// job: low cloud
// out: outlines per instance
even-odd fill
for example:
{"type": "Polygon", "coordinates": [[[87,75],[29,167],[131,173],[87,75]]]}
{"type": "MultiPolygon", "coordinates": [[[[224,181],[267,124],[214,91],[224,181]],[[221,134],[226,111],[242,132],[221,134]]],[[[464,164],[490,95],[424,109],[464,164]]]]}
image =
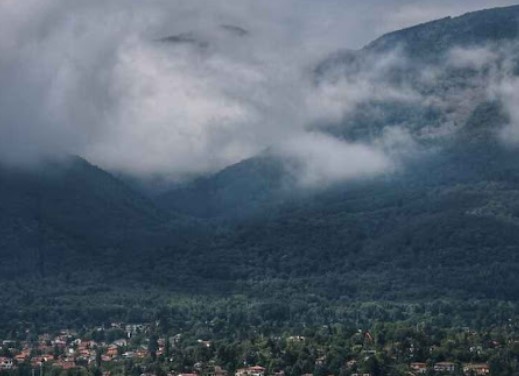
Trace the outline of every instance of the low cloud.
{"type": "MultiPolygon", "coordinates": [[[[187,1],[95,1],[74,4],[61,0],[30,1],[24,2],[7,1],[0,4],[0,81],[10,89],[0,92],[0,156],[5,163],[30,162],[49,155],[78,154],[105,168],[142,176],[156,174],[174,178],[211,172],[257,154],[280,139],[299,137],[310,123],[333,116],[328,113],[333,100],[347,101],[354,100],[351,96],[343,97],[337,90],[330,95],[314,92],[312,67],[324,56],[340,46],[338,40],[327,36],[322,28],[336,22],[331,11],[345,8],[333,1],[322,7],[307,0],[310,9],[318,9],[319,22],[314,21],[310,11],[292,11],[293,0],[264,5],[248,2],[231,1],[228,5],[217,5],[207,1],[197,5],[187,1]]],[[[373,88],[365,88],[363,96],[372,95],[373,88]]]]}
{"type": "Polygon", "coordinates": [[[306,188],[318,188],[346,180],[373,176],[394,169],[393,163],[383,150],[366,144],[352,143],[332,137],[328,135],[310,132],[291,139],[281,144],[278,150],[281,156],[288,160],[291,172],[297,179],[298,184],[306,188]]]}
{"type": "MultiPolygon", "coordinates": [[[[76,153],[105,168],[139,176],[158,175],[175,179],[212,172],[257,154],[274,145],[286,155],[300,160],[303,166],[301,181],[310,185],[317,181],[332,181],[375,174],[394,167],[394,156],[387,151],[387,136],[365,143],[354,143],[315,131],[317,125],[337,123],[363,103],[371,101],[390,101],[402,103],[433,101],[414,88],[385,82],[386,72],[405,63],[396,50],[356,76],[337,75],[315,86],[314,68],[324,57],[339,49],[359,47],[376,37],[378,24],[396,28],[421,17],[409,15],[408,9],[422,2],[395,0],[381,4],[377,2],[294,0],[272,1],[230,0],[225,2],[173,0],[154,0],[143,2],[128,0],[73,2],[62,0],[0,1],[0,80],[4,89],[0,93],[0,158],[5,163],[30,163],[43,157],[76,153]],[[397,11],[387,12],[392,4],[397,11]]],[[[458,51],[456,61],[470,63],[473,59],[464,51],[458,51]]],[[[429,16],[455,10],[441,7],[429,16]]],[[[479,1],[481,7],[495,5],[490,1],[479,1]]]]}
{"type": "Polygon", "coordinates": [[[472,48],[462,48],[458,47],[451,50],[449,54],[447,64],[456,68],[465,68],[480,69],[496,63],[500,56],[489,48],[482,47],[472,48]]]}
{"type": "Polygon", "coordinates": [[[519,78],[514,78],[501,83],[497,89],[497,94],[500,98],[502,103],[509,118],[509,123],[504,126],[500,135],[503,142],[509,145],[517,145],[519,142],[519,109],[517,104],[519,103],[519,78]]]}

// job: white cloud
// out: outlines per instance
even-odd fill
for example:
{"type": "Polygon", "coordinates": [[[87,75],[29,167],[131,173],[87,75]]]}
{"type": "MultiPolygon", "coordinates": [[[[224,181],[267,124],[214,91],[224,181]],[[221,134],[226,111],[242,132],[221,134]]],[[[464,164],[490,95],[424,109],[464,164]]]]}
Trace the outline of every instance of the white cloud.
{"type": "Polygon", "coordinates": [[[504,142],[508,144],[517,145],[519,142],[519,109],[518,105],[519,101],[519,77],[501,82],[497,89],[497,94],[500,98],[504,106],[510,121],[503,129],[501,133],[501,137],[504,142]]]}
{"type": "MultiPolygon", "coordinates": [[[[398,54],[383,59],[363,75],[322,84],[317,90],[313,87],[312,66],[331,51],[346,47],[358,47],[377,36],[377,25],[384,24],[418,2],[395,0],[391,2],[325,0],[285,0],[277,1],[229,0],[225,2],[174,0],[121,0],[77,2],[62,0],[5,0],[0,3],[0,81],[5,89],[0,92],[0,158],[4,161],[34,160],[44,155],[66,153],[79,154],[101,166],[134,174],[158,174],[176,177],[213,171],[256,154],[281,140],[300,139],[310,145],[325,144],[352,163],[351,171],[358,171],[352,152],[368,155],[367,145],[352,145],[307,133],[306,129],[318,122],[334,122],[366,99],[410,101],[420,100],[410,88],[378,85],[377,81],[392,64],[399,63],[398,54]],[[187,33],[200,43],[161,43],[158,38],[187,33]],[[234,25],[249,31],[240,35],[228,31],[221,25],[234,25]]],[[[333,168],[323,168],[333,176],[344,176],[333,168]]],[[[374,165],[365,170],[373,170],[383,164],[376,156],[374,165]]],[[[315,151],[318,165],[327,159],[315,151]]]]}
{"type": "MultiPolygon", "coordinates": [[[[183,1],[124,2],[120,1],[77,3],[47,0],[25,4],[10,1],[2,4],[0,23],[3,32],[0,47],[0,78],[12,91],[0,94],[0,119],[2,126],[2,160],[34,159],[47,154],[66,153],[79,154],[101,166],[136,174],[159,174],[175,176],[212,171],[256,154],[279,139],[298,135],[319,110],[312,103],[310,66],[336,46],[321,35],[316,37],[309,30],[317,30],[332,19],[327,7],[321,8],[321,22],[313,22],[307,11],[292,12],[293,1],[273,2],[268,5],[237,1],[222,6],[206,1],[199,4],[183,1]],[[199,41],[193,44],[160,43],[156,40],[166,36],[186,33],[199,41]],[[227,32],[220,25],[236,25],[250,32],[240,36],[227,32]]],[[[315,9],[312,1],[306,2],[315,9]]]]}
{"type": "Polygon", "coordinates": [[[395,167],[383,150],[364,144],[354,144],[323,134],[313,132],[303,134],[280,144],[278,152],[292,162],[292,171],[297,178],[300,185],[304,187],[315,188],[322,188],[331,184],[354,178],[371,176],[386,172],[395,167]]]}
{"type": "Polygon", "coordinates": [[[472,48],[459,48],[459,47],[451,50],[448,57],[448,64],[453,67],[458,68],[465,68],[480,69],[491,64],[495,63],[500,56],[489,48],[484,47],[472,48]]]}

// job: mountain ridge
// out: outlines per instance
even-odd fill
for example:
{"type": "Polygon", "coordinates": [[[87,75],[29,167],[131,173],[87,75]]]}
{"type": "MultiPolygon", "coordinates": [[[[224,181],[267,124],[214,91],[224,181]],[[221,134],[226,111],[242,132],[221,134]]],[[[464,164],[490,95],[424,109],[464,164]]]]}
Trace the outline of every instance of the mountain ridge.
{"type": "MultiPolygon", "coordinates": [[[[15,291],[36,289],[45,283],[49,292],[55,285],[75,296],[64,304],[74,312],[82,281],[86,281],[93,297],[101,295],[114,318],[126,306],[149,309],[150,302],[163,301],[165,305],[175,296],[244,296],[248,299],[271,300],[273,295],[294,305],[317,296],[328,302],[460,300],[493,299],[516,302],[519,298],[519,247],[519,147],[504,143],[499,133],[510,120],[503,103],[478,96],[466,97],[467,90],[483,90],[478,73],[437,63],[438,76],[425,86],[418,73],[424,64],[407,71],[407,59],[374,75],[373,83],[413,87],[423,100],[431,91],[446,107],[396,101],[392,98],[368,98],[336,124],[325,124],[317,130],[350,142],[364,142],[383,137],[385,128],[400,128],[416,138],[420,152],[405,157],[396,172],[363,179],[355,179],[312,190],[298,189],[283,160],[267,153],[238,163],[212,175],[202,177],[151,199],[129,188],[124,182],[78,158],[61,167],[47,167],[42,175],[0,170],[0,284],[11,287],[0,291],[0,302],[18,301],[15,291]],[[446,123],[454,130],[445,136],[421,137],[428,131],[439,131],[446,123]]],[[[354,76],[376,66],[357,64],[363,56],[350,53],[316,67],[316,85],[354,76]]],[[[492,19],[492,26],[509,16],[509,26],[518,20],[518,5],[510,17],[505,10],[485,11],[422,25],[410,33],[433,26],[435,34],[441,32],[437,25],[470,20],[470,31],[492,19]]],[[[41,303],[50,313],[60,309],[50,298],[41,303]]],[[[419,39],[415,47],[418,52],[425,42],[424,33],[412,36],[419,39]]],[[[380,48],[367,62],[373,63],[381,56],[380,48]]],[[[454,29],[446,28],[444,38],[454,29]]],[[[517,29],[509,32],[519,38],[517,29]]],[[[20,315],[11,309],[9,315],[20,315]]]]}
{"type": "Polygon", "coordinates": [[[388,48],[394,48],[396,44],[403,43],[405,50],[411,42],[420,47],[424,46],[428,47],[429,51],[425,48],[418,48],[414,47],[411,51],[414,57],[418,56],[417,51],[428,57],[434,53],[462,42],[467,47],[484,44],[489,41],[516,39],[519,35],[519,5],[495,8],[479,11],[474,11],[455,17],[446,17],[388,33],[376,39],[362,49],[379,51],[388,48]]]}

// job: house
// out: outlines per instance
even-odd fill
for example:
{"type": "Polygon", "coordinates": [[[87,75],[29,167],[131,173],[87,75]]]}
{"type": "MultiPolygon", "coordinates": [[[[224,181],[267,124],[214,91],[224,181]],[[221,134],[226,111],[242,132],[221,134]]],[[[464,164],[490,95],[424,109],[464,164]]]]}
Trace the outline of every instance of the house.
{"type": "Polygon", "coordinates": [[[52,337],[49,333],[45,333],[38,336],[38,341],[42,342],[46,342],[51,340],[52,338],[52,337]]]}
{"type": "Polygon", "coordinates": [[[86,349],[93,349],[97,347],[97,343],[94,341],[82,341],[78,348],[79,350],[86,349]]]}
{"type": "Polygon", "coordinates": [[[61,349],[65,348],[67,344],[66,341],[62,340],[58,338],[59,339],[55,339],[57,340],[52,341],[52,345],[56,347],[61,349]]]}
{"type": "Polygon", "coordinates": [[[228,372],[222,368],[211,361],[209,364],[205,365],[204,364],[200,362],[196,363],[193,367],[196,372],[200,375],[205,376],[227,376],[228,372]]]}
{"type": "Polygon", "coordinates": [[[85,348],[80,348],[82,349],[78,349],[77,353],[78,351],[79,356],[86,358],[90,357],[91,355],[95,355],[95,353],[90,351],[89,349],[85,348]]]}
{"type": "Polygon", "coordinates": [[[36,356],[31,358],[31,365],[34,367],[40,367],[44,365],[44,363],[45,363],[52,359],[51,358],[50,356],[36,356]]]}
{"type": "Polygon", "coordinates": [[[483,347],[481,346],[471,346],[469,349],[470,352],[473,353],[481,354],[483,351],[483,347]]]}
{"type": "Polygon", "coordinates": [[[23,351],[19,354],[14,357],[14,358],[18,363],[22,363],[25,362],[29,355],[27,352],[23,351]]]}
{"type": "Polygon", "coordinates": [[[13,368],[13,360],[10,358],[4,357],[0,357],[0,370],[8,370],[13,368]]]}
{"type": "Polygon", "coordinates": [[[500,348],[501,346],[500,342],[499,342],[495,340],[491,340],[489,343],[489,347],[495,349],[500,348]]]}
{"type": "Polygon", "coordinates": [[[488,364],[476,364],[471,363],[467,364],[464,364],[463,369],[464,374],[467,375],[471,375],[482,376],[487,375],[490,373],[490,369],[488,364]]]}
{"type": "Polygon", "coordinates": [[[414,362],[410,364],[410,367],[412,371],[419,374],[423,374],[427,372],[427,367],[426,363],[416,362],[414,362]]]}
{"type": "Polygon", "coordinates": [[[143,347],[139,348],[135,351],[135,356],[140,359],[142,359],[146,357],[148,352],[146,348],[141,348],[143,347]]]}
{"type": "Polygon", "coordinates": [[[235,376],[264,376],[265,374],[265,368],[260,366],[253,366],[253,367],[238,369],[235,374],[235,376]]]}
{"type": "Polygon", "coordinates": [[[115,341],[111,344],[114,346],[121,347],[127,346],[128,342],[126,339],[119,339],[115,341]]]}
{"type": "Polygon", "coordinates": [[[146,328],[147,327],[143,324],[128,324],[125,326],[125,330],[130,337],[131,337],[132,334],[144,331],[146,328]]]}
{"type": "Polygon", "coordinates": [[[205,369],[203,373],[206,376],[227,376],[228,374],[228,372],[219,366],[210,366],[205,369]]]}
{"type": "Polygon", "coordinates": [[[41,344],[38,348],[39,351],[43,354],[53,354],[54,350],[55,349],[51,346],[41,346],[41,344]]]}
{"type": "Polygon", "coordinates": [[[211,347],[212,344],[211,341],[207,341],[199,339],[196,341],[202,346],[207,348],[211,347]]]}
{"type": "Polygon", "coordinates": [[[265,368],[257,365],[249,368],[250,372],[250,376],[264,376],[265,372],[265,368]]]}
{"type": "Polygon", "coordinates": [[[64,369],[62,370],[67,370],[72,369],[76,367],[75,362],[62,360],[55,363],[54,364],[55,367],[58,367],[64,369]]]}
{"type": "Polygon", "coordinates": [[[110,346],[106,351],[106,355],[110,357],[114,357],[118,355],[118,347],[116,346],[110,346]]]}
{"type": "Polygon", "coordinates": [[[322,356],[318,358],[317,358],[315,362],[315,365],[320,366],[324,365],[326,362],[326,356],[322,356]]]}
{"type": "Polygon", "coordinates": [[[176,343],[180,342],[181,338],[182,338],[182,334],[178,333],[180,334],[177,334],[169,339],[171,343],[176,343]]]}
{"type": "Polygon", "coordinates": [[[450,373],[455,371],[455,364],[451,362],[439,362],[434,365],[434,371],[437,372],[448,372],[450,373]]]}

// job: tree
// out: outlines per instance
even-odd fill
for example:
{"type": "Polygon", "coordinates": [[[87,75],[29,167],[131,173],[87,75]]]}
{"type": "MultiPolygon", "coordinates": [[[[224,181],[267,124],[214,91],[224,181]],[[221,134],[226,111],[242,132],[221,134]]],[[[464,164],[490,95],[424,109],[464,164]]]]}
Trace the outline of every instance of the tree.
{"type": "Polygon", "coordinates": [[[153,361],[156,361],[157,356],[158,344],[158,338],[156,334],[152,334],[150,337],[149,343],[148,346],[148,351],[153,361]]]}

